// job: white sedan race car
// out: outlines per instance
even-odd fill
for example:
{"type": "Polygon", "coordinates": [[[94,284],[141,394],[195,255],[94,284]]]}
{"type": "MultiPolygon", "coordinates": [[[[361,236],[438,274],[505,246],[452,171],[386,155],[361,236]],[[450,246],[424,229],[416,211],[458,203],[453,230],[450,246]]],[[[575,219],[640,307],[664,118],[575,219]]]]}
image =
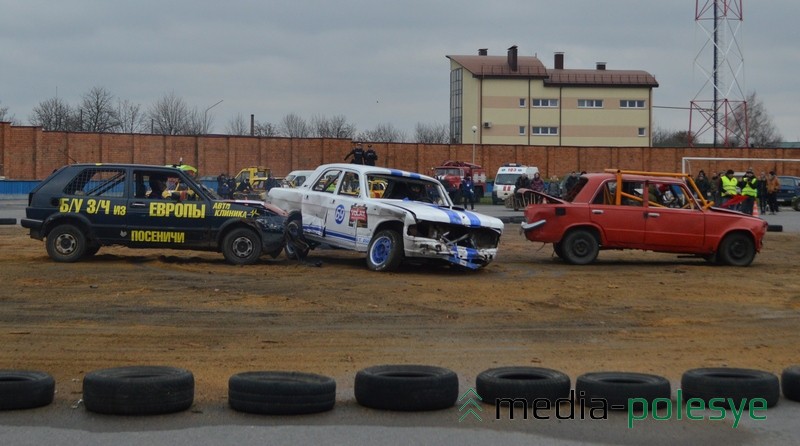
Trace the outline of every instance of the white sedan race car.
{"type": "Polygon", "coordinates": [[[395,270],[405,258],[437,260],[472,269],[477,269],[488,264],[496,257],[498,244],[504,225],[499,219],[454,207],[445,189],[436,179],[421,174],[379,167],[350,164],[331,164],[319,166],[299,188],[273,188],[269,193],[269,201],[289,213],[287,232],[289,239],[286,248],[287,257],[303,259],[313,247],[323,243],[336,247],[367,253],[367,267],[376,271],[395,270]]]}

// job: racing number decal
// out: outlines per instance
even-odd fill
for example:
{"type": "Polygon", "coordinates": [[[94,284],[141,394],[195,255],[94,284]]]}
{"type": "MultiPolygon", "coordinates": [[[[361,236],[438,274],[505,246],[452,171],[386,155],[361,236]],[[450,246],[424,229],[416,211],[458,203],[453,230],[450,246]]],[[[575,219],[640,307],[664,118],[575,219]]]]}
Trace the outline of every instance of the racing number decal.
{"type": "Polygon", "coordinates": [[[335,212],[335,222],[340,225],[343,221],[345,217],[345,211],[344,206],[340,204],[336,207],[335,212]]]}

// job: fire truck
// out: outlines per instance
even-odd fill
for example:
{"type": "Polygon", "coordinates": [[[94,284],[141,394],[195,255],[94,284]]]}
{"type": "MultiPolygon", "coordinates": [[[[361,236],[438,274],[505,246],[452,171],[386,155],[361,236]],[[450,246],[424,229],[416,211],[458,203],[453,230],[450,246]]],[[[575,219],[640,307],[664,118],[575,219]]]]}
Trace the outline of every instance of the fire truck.
{"type": "Polygon", "coordinates": [[[475,195],[478,201],[483,196],[486,189],[486,177],[485,170],[479,165],[461,161],[447,160],[434,169],[434,175],[447,189],[451,194],[451,198],[454,194],[458,195],[458,191],[462,180],[467,176],[471,176],[474,184],[475,195]]]}

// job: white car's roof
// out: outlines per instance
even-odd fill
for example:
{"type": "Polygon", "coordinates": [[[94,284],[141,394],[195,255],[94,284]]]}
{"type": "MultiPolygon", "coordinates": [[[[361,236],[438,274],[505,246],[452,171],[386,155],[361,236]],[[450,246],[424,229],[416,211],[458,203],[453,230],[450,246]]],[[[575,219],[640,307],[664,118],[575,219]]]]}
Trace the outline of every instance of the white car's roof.
{"type": "Polygon", "coordinates": [[[336,163],[332,164],[319,165],[315,171],[316,172],[333,168],[348,169],[356,171],[363,174],[378,174],[394,176],[400,176],[410,178],[420,179],[432,181],[438,181],[434,178],[423,174],[397,169],[393,169],[375,166],[343,163],[336,163]]]}

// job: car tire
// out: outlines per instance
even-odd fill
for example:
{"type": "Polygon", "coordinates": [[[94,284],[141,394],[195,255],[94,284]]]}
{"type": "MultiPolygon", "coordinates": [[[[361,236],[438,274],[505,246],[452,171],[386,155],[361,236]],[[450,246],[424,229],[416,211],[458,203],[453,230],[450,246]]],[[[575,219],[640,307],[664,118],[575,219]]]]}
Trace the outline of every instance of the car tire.
{"type": "Polygon", "coordinates": [[[230,264],[239,265],[248,265],[257,262],[261,255],[262,249],[261,241],[256,232],[248,228],[236,228],[229,232],[223,239],[222,251],[226,259],[230,264]]]}
{"type": "Polygon", "coordinates": [[[128,366],[98,370],[87,373],[83,381],[83,401],[87,410],[96,413],[118,415],[152,415],[179,412],[187,409],[192,406],[194,395],[194,377],[190,371],[178,368],[162,366],[128,366]]]}
{"type": "Polygon", "coordinates": [[[10,410],[29,409],[49,405],[54,400],[55,382],[52,376],[44,372],[21,370],[0,370],[0,410],[10,410]]]}
{"type": "Polygon", "coordinates": [[[241,372],[229,378],[229,404],[232,409],[241,412],[257,414],[278,415],[287,415],[308,414],[328,411],[334,408],[336,394],[336,383],[332,378],[315,374],[295,372],[267,371],[241,372]]]}
{"type": "Polygon", "coordinates": [[[576,395],[585,400],[587,405],[596,405],[593,399],[604,399],[608,408],[614,410],[628,410],[628,400],[634,398],[643,398],[649,403],[656,399],[671,399],[671,389],[670,382],[664,377],[649,374],[626,372],[592,372],[579,376],[576,380],[575,389],[576,395]]]}
{"type": "Polygon", "coordinates": [[[682,375],[681,384],[684,401],[693,398],[699,398],[707,402],[713,398],[731,399],[738,405],[744,397],[750,400],[754,398],[762,398],[766,400],[768,408],[777,404],[780,396],[780,389],[778,377],[771,373],[759,370],[736,368],[699,368],[688,370],[682,375]]]}
{"type": "Polygon", "coordinates": [[[302,226],[302,222],[300,218],[293,218],[287,223],[286,230],[286,238],[285,253],[288,259],[292,259],[301,261],[305,259],[309,252],[310,248],[303,235],[302,226]]]}
{"type": "Polygon", "coordinates": [[[57,262],[75,262],[81,259],[84,255],[87,249],[87,239],[83,232],[75,226],[70,224],[61,224],[52,229],[48,234],[46,240],[46,249],[51,259],[57,262]]]}
{"type": "Polygon", "coordinates": [[[794,401],[800,401],[800,366],[794,365],[783,370],[781,377],[781,386],[783,394],[787,399],[794,401]]]}
{"type": "Polygon", "coordinates": [[[726,236],[719,245],[717,256],[721,263],[727,265],[744,267],[750,265],[754,259],[756,252],[754,244],[752,240],[749,236],[742,233],[733,233],[726,236]]]}
{"type": "Polygon", "coordinates": [[[553,243],[553,250],[556,256],[561,259],[564,260],[563,246],[561,242],[555,242],[557,243],[553,243]]]}
{"type": "Polygon", "coordinates": [[[583,265],[591,263],[596,259],[599,252],[599,244],[596,238],[591,232],[582,229],[578,229],[570,232],[564,237],[560,243],[562,247],[563,259],[571,264],[579,265],[583,265]]]}
{"type": "Polygon", "coordinates": [[[445,409],[453,406],[458,398],[458,378],[455,372],[445,368],[421,365],[379,365],[360,370],[355,376],[354,391],[357,402],[362,406],[376,409],[402,411],[424,411],[445,409]]]}
{"type": "Polygon", "coordinates": [[[477,376],[475,389],[484,402],[488,404],[495,404],[498,399],[509,398],[513,400],[522,398],[531,406],[535,400],[547,399],[552,404],[558,399],[569,397],[571,383],[569,376],[559,371],[546,368],[532,367],[502,367],[485,370],[477,376]]]}
{"type": "Polygon", "coordinates": [[[767,228],[767,232],[783,232],[783,225],[768,225],[767,228]]]}
{"type": "Polygon", "coordinates": [[[367,252],[367,265],[370,270],[377,271],[391,271],[396,270],[402,261],[404,254],[404,247],[402,238],[398,232],[394,230],[383,230],[375,234],[370,242],[367,252]]]}

